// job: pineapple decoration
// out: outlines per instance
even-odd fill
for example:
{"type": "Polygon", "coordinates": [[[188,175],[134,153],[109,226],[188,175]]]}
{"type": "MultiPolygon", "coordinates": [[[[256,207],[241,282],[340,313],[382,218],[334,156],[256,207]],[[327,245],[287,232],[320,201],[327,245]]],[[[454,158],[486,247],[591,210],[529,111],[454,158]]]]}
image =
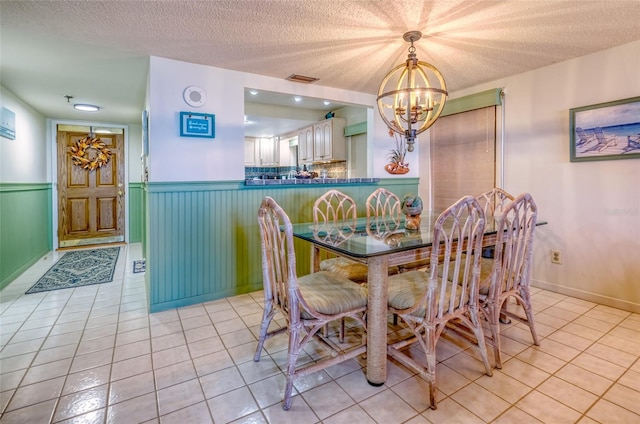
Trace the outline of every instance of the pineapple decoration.
{"type": "MultiPolygon", "coordinates": [[[[389,163],[384,167],[387,172],[391,174],[405,174],[409,172],[409,164],[404,162],[407,151],[403,137],[399,134],[390,129],[389,132],[389,136],[395,138],[396,144],[396,149],[391,149],[388,155],[389,163]]],[[[396,124],[394,120],[392,124],[396,124]]]]}
{"type": "Polygon", "coordinates": [[[108,163],[112,154],[111,152],[100,139],[87,136],[79,140],[70,148],[71,152],[72,160],[74,164],[90,171],[100,168],[108,163]]]}

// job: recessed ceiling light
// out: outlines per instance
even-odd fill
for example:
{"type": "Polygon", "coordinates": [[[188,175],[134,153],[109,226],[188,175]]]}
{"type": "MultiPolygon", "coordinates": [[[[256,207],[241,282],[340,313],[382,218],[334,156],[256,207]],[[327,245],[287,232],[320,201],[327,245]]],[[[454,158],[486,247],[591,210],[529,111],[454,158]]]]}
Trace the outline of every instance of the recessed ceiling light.
{"type": "Polygon", "coordinates": [[[250,91],[249,93],[254,96],[258,94],[258,91],[254,90],[250,90],[250,91]]]}
{"type": "Polygon", "coordinates": [[[95,105],[87,104],[74,104],[73,107],[77,110],[89,112],[96,112],[100,110],[100,107],[95,105]]]}
{"type": "Polygon", "coordinates": [[[294,99],[296,102],[301,102],[302,100],[303,99],[299,96],[295,96],[294,99]]]}
{"type": "Polygon", "coordinates": [[[327,100],[323,100],[325,101],[323,102],[325,106],[327,106],[331,104],[331,102],[327,100]]]}

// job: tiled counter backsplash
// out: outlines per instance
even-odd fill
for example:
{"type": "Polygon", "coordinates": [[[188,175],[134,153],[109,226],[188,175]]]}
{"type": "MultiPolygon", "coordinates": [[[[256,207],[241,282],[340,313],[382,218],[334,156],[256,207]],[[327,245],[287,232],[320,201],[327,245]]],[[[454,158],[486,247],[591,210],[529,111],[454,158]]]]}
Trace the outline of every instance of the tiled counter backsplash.
{"type": "MultiPolygon", "coordinates": [[[[297,171],[302,169],[302,167],[289,166],[285,167],[245,167],[245,179],[249,180],[254,178],[263,179],[280,179],[289,175],[290,171],[297,171]]],[[[323,164],[311,164],[307,165],[307,170],[311,172],[316,172],[319,176],[322,169],[327,169],[327,178],[336,179],[342,179],[347,178],[347,171],[346,162],[338,162],[323,164]]]]}
{"type": "Polygon", "coordinates": [[[343,184],[366,183],[375,183],[379,182],[380,178],[328,178],[324,179],[320,178],[306,179],[245,179],[245,186],[290,186],[294,185],[299,186],[305,186],[307,187],[320,184],[327,185],[343,184]]]}

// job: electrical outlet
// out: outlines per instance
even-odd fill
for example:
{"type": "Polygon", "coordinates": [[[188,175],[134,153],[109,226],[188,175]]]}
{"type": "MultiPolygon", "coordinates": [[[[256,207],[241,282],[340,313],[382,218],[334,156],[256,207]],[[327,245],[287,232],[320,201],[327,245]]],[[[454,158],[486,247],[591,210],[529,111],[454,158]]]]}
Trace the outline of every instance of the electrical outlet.
{"type": "Polygon", "coordinates": [[[560,264],[562,263],[561,258],[561,252],[558,250],[551,250],[551,262],[555,264],[560,264]]]}

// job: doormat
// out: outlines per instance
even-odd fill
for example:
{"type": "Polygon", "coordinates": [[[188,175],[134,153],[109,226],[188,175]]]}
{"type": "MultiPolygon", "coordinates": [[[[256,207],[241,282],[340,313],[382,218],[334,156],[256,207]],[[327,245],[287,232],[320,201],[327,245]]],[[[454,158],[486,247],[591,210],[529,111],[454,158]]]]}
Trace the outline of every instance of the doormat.
{"type": "Polygon", "coordinates": [[[146,262],[143,258],[143,260],[137,260],[133,261],[133,273],[140,273],[145,272],[146,268],[146,262]]]}
{"type": "Polygon", "coordinates": [[[71,288],[103,283],[112,282],[120,247],[74,251],[65,253],[25,294],[29,294],[60,289],[71,288]]]}

